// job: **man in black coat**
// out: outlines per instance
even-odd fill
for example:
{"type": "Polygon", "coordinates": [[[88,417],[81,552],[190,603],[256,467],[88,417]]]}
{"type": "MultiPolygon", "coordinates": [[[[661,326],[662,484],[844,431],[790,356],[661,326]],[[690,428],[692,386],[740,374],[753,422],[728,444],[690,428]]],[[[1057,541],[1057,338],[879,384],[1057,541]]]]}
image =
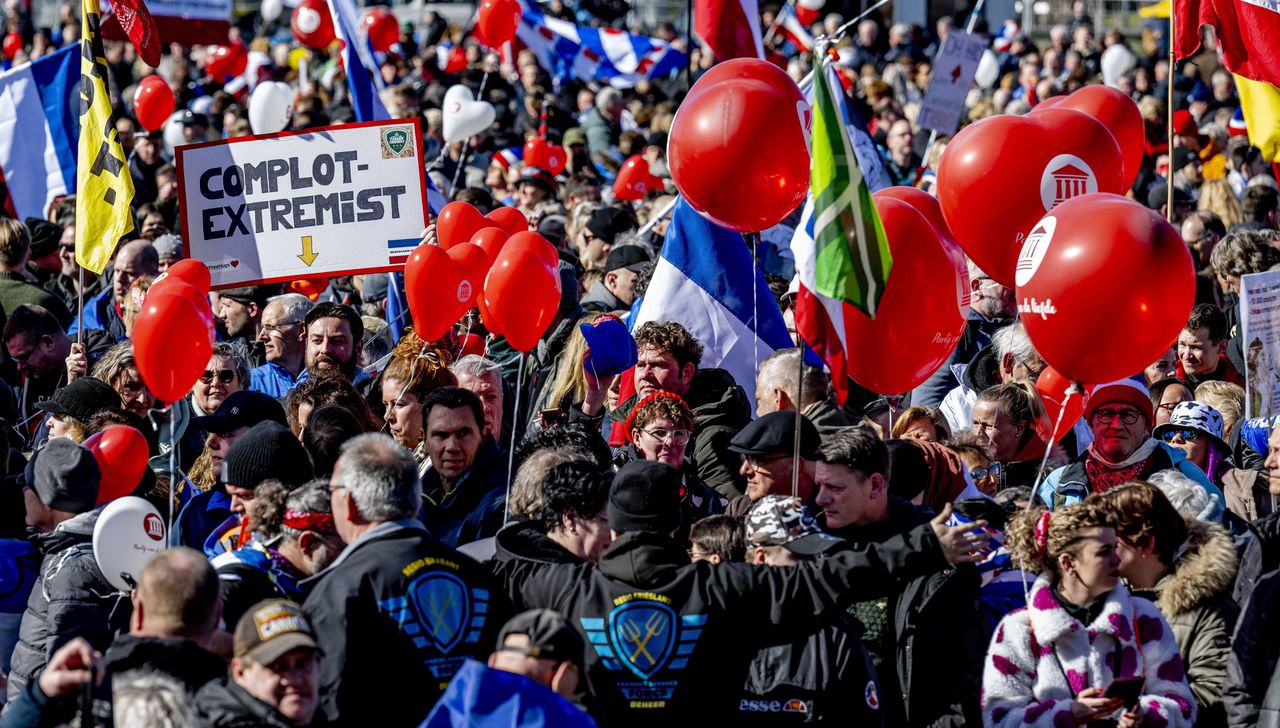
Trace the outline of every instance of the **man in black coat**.
{"type": "Polygon", "coordinates": [[[482,404],[476,394],[460,387],[441,387],[431,392],[422,403],[425,446],[433,467],[424,475],[422,484],[423,500],[422,521],[433,538],[446,546],[453,548],[494,536],[503,525],[509,457],[486,430],[482,404]]]}
{"type": "Polygon", "coordinates": [[[969,561],[978,540],[965,528],[947,528],[940,518],[892,542],[858,552],[848,551],[788,570],[741,564],[690,563],[686,549],[670,536],[681,524],[678,473],[666,464],[642,460],[625,465],[614,478],[606,511],[614,540],[597,565],[548,565],[517,561],[494,565],[518,610],[549,608],[566,615],[582,632],[587,643],[588,709],[600,724],[612,726],[655,725],[664,720],[683,725],[735,716],[740,693],[753,652],[768,644],[794,640],[835,617],[854,599],[889,593],[899,580],[945,568],[947,561],[969,561]]]}

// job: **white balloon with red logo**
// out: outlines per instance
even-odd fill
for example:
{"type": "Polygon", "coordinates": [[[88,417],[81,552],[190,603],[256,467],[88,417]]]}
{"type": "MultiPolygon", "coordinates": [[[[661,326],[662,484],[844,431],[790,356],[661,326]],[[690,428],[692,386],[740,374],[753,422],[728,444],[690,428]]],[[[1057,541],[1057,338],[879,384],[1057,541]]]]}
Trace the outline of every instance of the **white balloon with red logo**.
{"type": "Polygon", "coordinates": [[[124,496],[113,501],[104,508],[95,525],[92,538],[94,556],[103,574],[114,587],[126,592],[134,588],[142,568],[155,556],[167,547],[167,525],[154,505],[142,498],[134,496],[124,496]]]}
{"type": "Polygon", "coordinates": [[[443,116],[442,131],[445,142],[450,144],[464,140],[489,128],[496,118],[496,110],[489,102],[476,100],[471,90],[466,86],[459,84],[451,87],[447,90],[443,102],[443,116]]]}

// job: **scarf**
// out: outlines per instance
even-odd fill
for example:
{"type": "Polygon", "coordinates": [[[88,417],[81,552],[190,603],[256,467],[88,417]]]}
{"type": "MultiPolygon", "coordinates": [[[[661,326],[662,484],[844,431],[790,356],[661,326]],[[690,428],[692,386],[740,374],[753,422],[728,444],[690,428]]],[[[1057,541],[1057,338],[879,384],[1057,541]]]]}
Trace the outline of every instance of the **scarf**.
{"type": "Polygon", "coordinates": [[[930,471],[930,479],[920,496],[921,503],[936,511],[941,511],[947,503],[951,502],[968,487],[970,481],[966,479],[963,462],[954,451],[938,443],[915,440],[914,444],[923,451],[924,459],[930,471]]]}
{"type": "Polygon", "coordinates": [[[1105,459],[1096,449],[1096,443],[1090,445],[1084,462],[1091,493],[1103,493],[1125,482],[1143,478],[1147,475],[1150,464],[1149,460],[1156,450],[1157,440],[1148,438],[1136,451],[1120,463],[1112,463],[1105,459]]]}

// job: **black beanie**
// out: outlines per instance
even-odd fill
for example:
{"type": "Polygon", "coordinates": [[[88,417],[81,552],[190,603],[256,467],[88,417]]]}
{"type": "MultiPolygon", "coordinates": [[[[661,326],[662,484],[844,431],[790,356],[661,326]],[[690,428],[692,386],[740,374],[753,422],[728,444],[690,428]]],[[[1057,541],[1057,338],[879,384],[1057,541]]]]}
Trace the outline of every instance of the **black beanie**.
{"type": "Polygon", "coordinates": [[[610,491],[607,511],[610,529],[619,533],[635,531],[644,531],[671,534],[682,524],[681,503],[681,486],[678,472],[668,464],[652,461],[634,461],[625,465],[615,474],[610,491]]]}
{"type": "Polygon", "coordinates": [[[301,485],[312,478],[312,467],[307,452],[297,438],[284,425],[268,420],[255,425],[236,440],[227,453],[223,463],[222,483],[245,488],[256,488],[263,480],[276,479],[287,485],[301,485]]]}
{"type": "Polygon", "coordinates": [[[99,465],[88,450],[67,438],[52,438],[43,449],[34,454],[26,469],[25,476],[28,484],[35,492],[41,503],[52,509],[78,515],[93,510],[97,500],[101,475],[99,465]]]}

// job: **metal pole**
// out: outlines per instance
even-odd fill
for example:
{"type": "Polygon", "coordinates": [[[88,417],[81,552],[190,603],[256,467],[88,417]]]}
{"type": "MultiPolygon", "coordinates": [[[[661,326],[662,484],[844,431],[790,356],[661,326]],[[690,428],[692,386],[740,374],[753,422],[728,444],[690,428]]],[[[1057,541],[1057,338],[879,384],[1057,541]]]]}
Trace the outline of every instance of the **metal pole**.
{"type": "Polygon", "coordinates": [[[686,9],[686,36],[687,40],[686,67],[685,71],[686,79],[686,90],[691,89],[693,83],[692,74],[692,62],[693,57],[692,52],[694,48],[693,4],[694,0],[687,0],[686,9]]]}
{"type": "Polygon", "coordinates": [[[78,282],[77,299],[78,303],[77,322],[77,344],[83,347],[84,326],[83,319],[85,296],[84,297],[85,279],[84,267],[78,265],[78,282]]]}
{"type": "Polygon", "coordinates": [[[793,452],[792,484],[791,493],[792,497],[798,497],[798,483],[801,459],[801,433],[804,369],[804,348],[803,341],[798,348],[797,365],[797,386],[795,402],[795,426],[793,452]]]}
{"type": "MultiPolygon", "coordinates": [[[[459,180],[469,156],[470,144],[473,136],[468,136],[464,143],[451,185],[449,193],[451,198],[456,197],[457,187],[459,180]]],[[[477,94],[477,99],[481,99],[485,90],[489,73],[485,69],[477,94]]]]}
{"type": "Polygon", "coordinates": [[[504,526],[509,522],[510,516],[509,506],[511,485],[514,478],[514,454],[516,447],[515,437],[518,426],[521,393],[523,388],[523,378],[527,354],[523,351],[520,356],[520,362],[517,377],[516,397],[513,405],[512,428],[510,435],[510,447],[508,459],[508,472],[507,495],[504,501],[504,526]]]}
{"type": "Polygon", "coordinates": [[[1167,83],[1167,134],[1169,165],[1167,184],[1166,219],[1171,222],[1174,210],[1174,178],[1175,168],[1173,115],[1174,111],[1174,87],[1176,63],[1175,59],[1176,23],[1175,19],[1176,13],[1171,3],[1169,18],[1169,45],[1167,83]]]}

